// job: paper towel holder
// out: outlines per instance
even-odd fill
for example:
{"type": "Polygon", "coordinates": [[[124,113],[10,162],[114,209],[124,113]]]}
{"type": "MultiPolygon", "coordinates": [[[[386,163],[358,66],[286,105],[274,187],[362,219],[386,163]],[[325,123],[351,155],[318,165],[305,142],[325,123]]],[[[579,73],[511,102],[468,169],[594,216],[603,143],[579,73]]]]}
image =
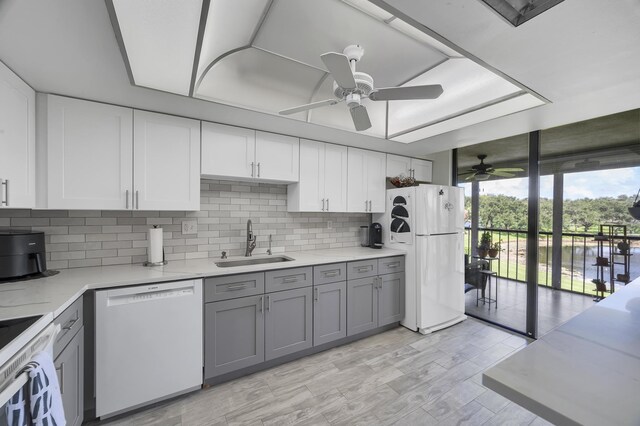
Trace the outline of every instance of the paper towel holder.
{"type": "MultiPolygon", "coordinates": [[[[165,258],[165,252],[163,247],[162,253],[163,251],[162,261],[158,262],[151,262],[147,261],[143,262],[143,266],[147,267],[158,266],[168,265],[168,261],[165,258]]],[[[153,228],[157,228],[160,226],[156,225],[153,225],[153,228]]]]}
{"type": "Polygon", "coordinates": [[[161,266],[169,264],[167,260],[162,260],[164,261],[154,263],[146,261],[143,264],[143,266],[148,267],[157,266],[161,266]]]}

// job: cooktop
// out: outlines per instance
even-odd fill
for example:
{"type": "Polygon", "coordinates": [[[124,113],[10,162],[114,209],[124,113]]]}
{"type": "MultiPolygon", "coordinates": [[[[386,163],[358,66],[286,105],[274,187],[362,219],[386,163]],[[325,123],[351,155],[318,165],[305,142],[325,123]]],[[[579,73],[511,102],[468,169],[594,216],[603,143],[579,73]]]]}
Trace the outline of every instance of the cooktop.
{"type": "Polygon", "coordinates": [[[27,317],[9,320],[0,321],[0,350],[7,346],[10,342],[16,338],[38,320],[42,316],[34,316],[30,317],[27,317]]]}

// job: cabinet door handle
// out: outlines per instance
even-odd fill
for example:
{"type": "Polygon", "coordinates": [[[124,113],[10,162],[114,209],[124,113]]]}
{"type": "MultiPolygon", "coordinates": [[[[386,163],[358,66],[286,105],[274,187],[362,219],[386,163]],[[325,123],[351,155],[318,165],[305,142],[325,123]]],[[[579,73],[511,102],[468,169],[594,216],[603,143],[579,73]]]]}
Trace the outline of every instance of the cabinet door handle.
{"type": "Polygon", "coordinates": [[[4,198],[1,193],[0,193],[0,200],[2,200],[0,204],[0,205],[4,204],[5,206],[9,206],[9,181],[8,179],[4,180],[0,179],[0,192],[1,192],[1,186],[4,186],[4,198]]]}
{"type": "Polygon", "coordinates": [[[326,210],[328,213],[329,209],[329,200],[327,197],[326,202],[327,205],[326,210]]]}
{"type": "Polygon", "coordinates": [[[140,210],[139,209],[139,192],[137,189],[135,193],[136,201],[135,199],[136,203],[136,209],[140,210]]]}
{"type": "Polygon", "coordinates": [[[60,364],[60,366],[55,368],[57,374],[58,370],[60,373],[58,380],[59,382],[60,393],[63,394],[64,394],[64,362],[60,364]]]}
{"type": "Polygon", "coordinates": [[[287,277],[283,278],[282,282],[286,284],[287,283],[294,283],[298,281],[298,278],[294,276],[292,277],[287,277]]]}
{"type": "Polygon", "coordinates": [[[389,268],[395,268],[399,266],[400,265],[399,262],[395,262],[397,263],[391,263],[386,266],[389,268]]]}
{"type": "Polygon", "coordinates": [[[359,272],[363,273],[368,271],[369,270],[369,266],[362,266],[357,268],[358,272],[359,272]]]}
{"type": "Polygon", "coordinates": [[[314,299],[316,302],[319,301],[319,289],[317,287],[313,290],[315,290],[315,295],[314,299]]]}
{"type": "Polygon", "coordinates": [[[270,311],[271,305],[271,301],[270,296],[267,295],[266,297],[267,299],[267,311],[270,311]]]}
{"type": "Polygon", "coordinates": [[[322,211],[325,211],[325,200],[323,197],[322,202],[322,211]]]}
{"type": "Polygon", "coordinates": [[[252,179],[254,177],[255,163],[253,162],[251,162],[251,175],[252,179]]]}
{"type": "Polygon", "coordinates": [[[373,211],[372,210],[372,202],[373,201],[369,200],[369,212],[373,211]]]}
{"type": "Polygon", "coordinates": [[[264,296],[260,296],[260,308],[259,312],[264,313],[264,296]]]}
{"type": "Polygon", "coordinates": [[[257,164],[257,177],[261,177],[260,176],[261,163],[259,161],[257,164]]]}
{"type": "Polygon", "coordinates": [[[0,205],[1,207],[4,203],[5,205],[4,196],[4,192],[2,188],[3,185],[4,187],[4,182],[2,178],[0,178],[0,205]]]}
{"type": "Polygon", "coordinates": [[[79,319],[80,318],[76,317],[68,322],[67,325],[63,326],[62,329],[62,330],[69,331],[73,326],[79,319]]]}
{"type": "Polygon", "coordinates": [[[240,284],[238,285],[233,285],[227,286],[227,290],[232,291],[242,290],[243,289],[247,287],[247,284],[240,284]]]}
{"type": "Polygon", "coordinates": [[[327,271],[323,273],[324,277],[328,278],[333,277],[335,277],[339,275],[339,274],[338,270],[335,270],[331,271],[327,271]]]}

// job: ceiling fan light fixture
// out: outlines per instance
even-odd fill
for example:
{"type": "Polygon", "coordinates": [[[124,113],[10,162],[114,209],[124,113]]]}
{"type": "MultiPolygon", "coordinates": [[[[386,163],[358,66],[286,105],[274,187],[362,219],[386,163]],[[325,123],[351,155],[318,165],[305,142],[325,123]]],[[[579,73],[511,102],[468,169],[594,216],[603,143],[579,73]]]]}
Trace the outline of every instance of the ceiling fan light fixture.
{"type": "Polygon", "coordinates": [[[489,179],[490,178],[490,174],[486,173],[478,173],[474,175],[474,180],[479,181],[485,181],[489,179]]]}

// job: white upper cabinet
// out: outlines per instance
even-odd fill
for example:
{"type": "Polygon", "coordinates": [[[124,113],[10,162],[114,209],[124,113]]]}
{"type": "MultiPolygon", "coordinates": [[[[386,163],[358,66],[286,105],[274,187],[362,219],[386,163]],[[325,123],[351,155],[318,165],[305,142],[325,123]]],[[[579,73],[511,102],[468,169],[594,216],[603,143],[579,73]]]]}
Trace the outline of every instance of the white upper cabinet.
{"type": "Polygon", "coordinates": [[[0,208],[31,208],[35,207],[35,96],[35,91],[0,62],[0,208]]]}
{"type": "Polygon", "coordinates": [[[412,172],[414,179],[419,182],[432,182],[432,162],[428,160],[413,159],[412,157],[411,162],[411,166],[412,172]]]}
{"type": "Polygon", "coordinates": [[[300,140],[300,175],[299,182],[288,186],[288,212],[347,212],[347,147],[306,140],[300,140]]]}
{"type": "Polygon", "coordinates": [[[200,121],[136,110],[134,114],[134,195],[135,209],[146,210],[200,210],[200,121]]]}
{"type": "Polygon", "coordinates": [[[206,122],[202,122],[202,161],[201,171],[202,175],[207,177],[228,179],[232,178],[247,179],[253,178],[255,173],[255,155],[256,131],[254,130],[206,122]]]}
{"type": "Polygon", "coordinates": [[[402,175],[413,178],[420,182],[432,182],[432,162],[428,160],[423,160],[389,154],[387,156],[387,177],[394,177],[402,175]]]}
{"type": "Polygon", "coordinates": [[[218,124],[203,122],[202,127],[202,175],[211,178],[238,180],[258,180],[268,182],[297,182],[299,178],[299,139],[293,137],[218,124]]]}
{"type": "Polygon", "coordinates": [[[348,148],[348,212],[382,213],[385,211],[386,179],[386,154],[353,148],[348,148]]]}
{"type": "Polygon", "coordinates": [[[347,212],[347,189],[348,151],[347,147],[330,144],[325,144],[324,159],[324,166],[321,170],[322,172],[320,181],[323,182],[324,190],[324,197],[326,201],[325,211],[332,212],[347,212]]]}
{"type": "Polygon", "coordinates": [[[387,168],[386,173],[387,177],[396,177],[402,175],[409,177],[410,176],[411,162],[411,158],[391,154],[387,154],[387,168]]]}
{"type": "Polygon", "coordinates": [[[38,102],[38,207],[48,209],[119,210],[200,210],[200,121],[134,110],[127,108],[51,95],[39,95],[38,102]]]}
{"type": "Polygon", "coordinates": [[[38,98],[44,103],[39,106],[39,124],[41,125],[38,139],[39,161],[44,163],[44,167],[39,167],[38,208],[67,209],[122,210],[131,207],[131,199],[133,192],[133,109],[56,96],[42,96],[38,98]]]}
{"type": "Polygon", "coordinates": [[[297,182],[299,178],[299,139],[289,136],[257,131],[256,134],[256,154],[255,158],[256,166],[256,172],[255,177],[263,180],[285,182],[297,182]]]}
{"type": "Polygon", "coordinates": [[[375,152],[368,152],[367,159],[368,170],[367,171],[367,194],[370,202],[369,207],[369,212],[378,213],[384,213],[386,208],[386,154],[375,152]]]}

